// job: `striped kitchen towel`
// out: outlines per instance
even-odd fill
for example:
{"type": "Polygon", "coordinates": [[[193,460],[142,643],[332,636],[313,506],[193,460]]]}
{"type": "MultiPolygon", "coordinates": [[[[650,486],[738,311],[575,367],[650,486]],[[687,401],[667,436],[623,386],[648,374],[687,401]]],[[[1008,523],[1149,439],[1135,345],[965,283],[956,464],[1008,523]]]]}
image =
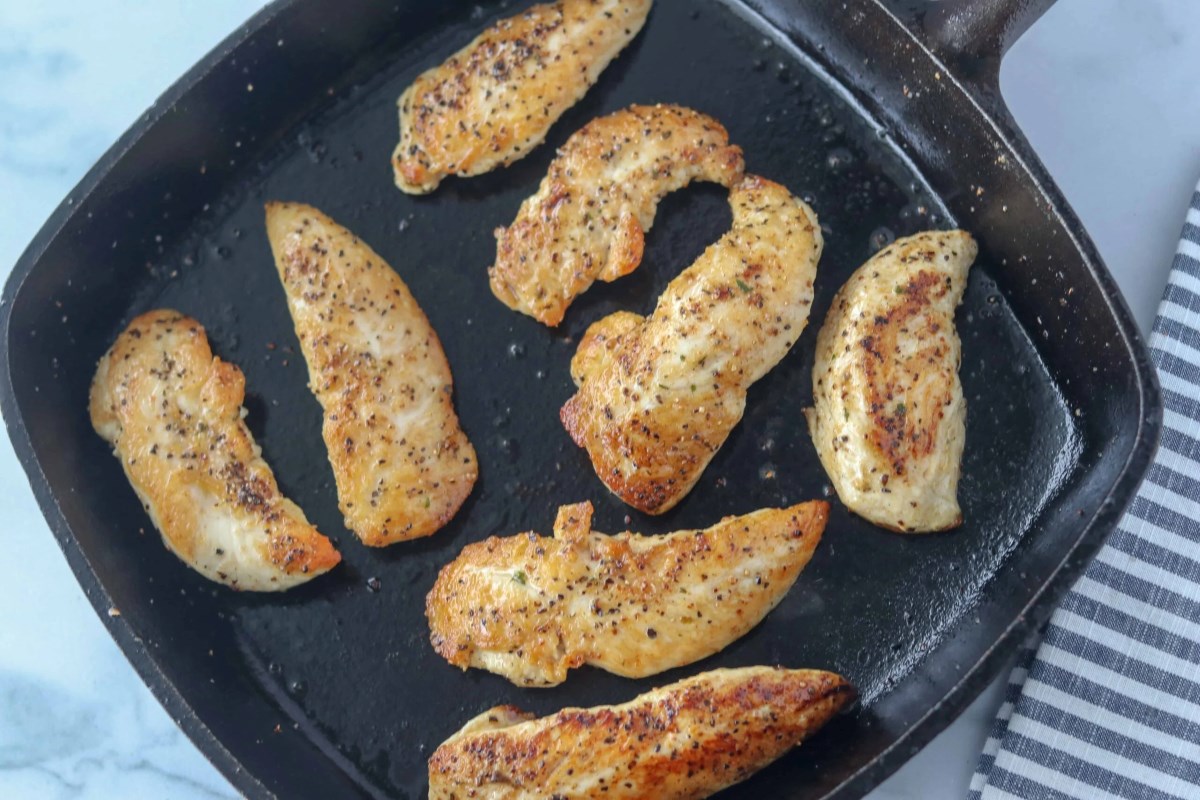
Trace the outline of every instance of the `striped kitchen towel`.
{"type": "Polygon", "coordinates": [[[1162,385],[1165,408],[1161,446],[1145,481],[1117,529],[1053,615],[1042,639],[1022,653],[970,787],[969,800],[1082,798],[1156,800],[1200,798],[1200,186],[1192,198],[1181,241],[1149,343],[1162,385]]]}

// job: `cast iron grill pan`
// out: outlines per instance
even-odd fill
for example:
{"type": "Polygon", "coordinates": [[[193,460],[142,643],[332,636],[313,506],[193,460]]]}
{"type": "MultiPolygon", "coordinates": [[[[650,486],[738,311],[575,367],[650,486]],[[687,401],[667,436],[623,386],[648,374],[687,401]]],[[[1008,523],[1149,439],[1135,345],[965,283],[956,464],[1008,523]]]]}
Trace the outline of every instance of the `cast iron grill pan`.
{"type": "Polygon", "coordinates": [[[395,99],[417,74],[463,45],[489,22],[524,5],[400,4],[396,9],[301,1],[273,6],[213,56],[96,171],[35,242],[6,290],[8,385],[5,415],[42,503],[78,575],[118,638],[152,688],[219,767],[250,797],[422,797],[431,750],[473,715],[506,702],[539,712],[619,701],[707,668],[761,664],[834,669],[860,687],[862,705],[727,797],[857,797],[914,752],[984,685],[1004,645],[1044,616],[1048,598],[1100,540],[1144,469],[1156,430],[1155,389],[1127,316],[1080,231],[1073,234],[1032,175],[1004,159],[1005,139],[944,74],[932,84],[913,54],[929,58],[882,7],[867,2],[745,8],[726,3],[659,0],[645,29],[530,157],[484,177],[447,181],[430,197],[410,198],[393,188],[388,158],[396,138],[395,99]],[[827,239],[809,327],[789,356],[750,392],[746,415],[685,502],[661,518],[639,514],[609,495],[558,422],[558,408],[572,392],[567,364],[587,324],[619,308],[648,313],[665,284],[725,231],[730,221],[724,189],[697,184],[662,203],[638,272],[582,295],[555,331],[504,308],[487,289],[496,226],[510,223],[522,199],[534,191],[558,145],[588,120],[634,103],[680,103],[716,116],[745,151],[748,171],[779,181],[812,203],[827,239]],[[710,525],[724,516],[824,497],[835,502],[824,540],[794,588],[763,624],[715,657],[647,680],[629,681],[589,668],[548,690],[523,690],[482,671],[459,672],[428,645],[423,601],[439,569],[471,541],[533,529],[549,535],[557,505],[591,499],[598,530],[654,533],[710,525]],[[265,237],[262,203],[272,199],[312,203],[368,241],[404,278],[440,335],[455,377],[456,405],[482,465],[479,484],[452,524],[431,538],[376,551],[363,547],[341,523],[315,402],[265,237]],[[893,236],[958,225],[973,230],[983,246],[958,317],[969,416],[961,495],[965,524],[950,535],[897,536],[852,517],[835,501],[800,414],[810,402],[814,338],[833,294],[855,268],[893,236]],[[345,560],[333,573],[279,597],[235,593],[206,582],[167,553],[86,412],[87,388],[97,359],[134,314],[165,305],[204,323],[216,352],[246,372],[248,422],[284,490],[339,547],[345,560]],[[856,64],[855,47],[896,36],[877,66],[856,64]],[[922,113],[919,91],[951,96],[922,113]],[[959,144],[941,151],[939,135],[959,144]]]}

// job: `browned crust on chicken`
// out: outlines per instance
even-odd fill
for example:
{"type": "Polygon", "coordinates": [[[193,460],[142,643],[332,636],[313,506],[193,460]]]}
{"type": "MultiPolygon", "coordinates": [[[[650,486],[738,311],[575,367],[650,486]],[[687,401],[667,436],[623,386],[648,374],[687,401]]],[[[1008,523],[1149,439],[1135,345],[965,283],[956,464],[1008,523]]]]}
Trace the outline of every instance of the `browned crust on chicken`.
{"type": "Polygon", "coordinates": [[[481,714],[441,745],[429,760],[430,800],[532,800],[536,798],[606,798],[610,800],[698,800],[745,779],[801,743],[855,698],[854,689],[839,675],[822,671],[750,667],[710,671],[643,694],[623,705],[565,709],[554,716],[535,719],[508,705],[481,714]]]}
{"type": "Polygon", "coordinates": [[[421,74],[399,99],[400,140],[392,156],[396,185],[410,195],[431,192],[446,175],[475,176],[520,159],[542,142],[553,123],[585,94],[605,68],[641,29],[649,13],[652,0],[566,0],[533,6],[521,14],[498,21],[444,63],[421,74]]]}
{"type": "Polygon", "coordinates": [[[171,310],[155,310],[134,319],[100,361],[90,391],[90,416],[95,430],[111,444],[131,484],[168,547],[187,564],[210,579],[240,589],[277,592],[330,570],[341,558],[328,539],[307,522],[302,511],[282,494],[242,419],[246,381],[238,367],[213,356],[203,327],[195,320],[171,310]]]}
{"type": "Polygon", "coordinates": [[[587,449],[598,477],[625,502],[651,515],[668,511],[688,493],[743,414],[747,389],[785,356],[807,324],[822,236],[813,210],[778,184],[748,175],[732,191],[733,228],[668,285],[650,318],[623,312],[598,321],[588,330],[572,363],[572,374],[579,388],[561,409],[560,418],[576,444],[587,449]]]}
{"type": "Polygon", "coordinates": [[[718,121],[702,113],[674,105],[636,106],[593,120],[571,136],[559,152],[537,192],[525,201],[511,226],[497,229],[497,258],[489,273],[492,291],[506,305],[551,326],[559,324],[571,302],[597,279],[612,281],[633,271],[642,261],[645,233],[651,228],[660,199],[698,179],[730,186],[742,176],[743,164],[741,149],[729,144],[728,133],[718,121]]]}
{"type": "Polygon", "coordinates": [[[702,659],[719,651],[754,627],[780,602],[808,562],[824,530],[829,504],[818,500],[784,509],[766,509],[726,519],[707,529],[649,537],[627,532],[613,536],[591,531],[592,505],[588,503],[560,507],[553,539],[530,533],[473,543],[443,569],[427,598],[426,609],[434,649],[451,663],[464,669],[473,666],[499,673],[521,686],[548,686],[563,682],[570,668],[590,664],[626,677],[644,677],[702,659]]]}
{"type": "MultiPolygon", "coordinates": [[[[927,457],[934,449],[934,431],[932,426],[919,424],[915,415],[910,417],[905,406],[896,404],[894,400],[897,384],[904,369],[921,369],[933,359],[940,362],[945,358],[944,345],[935,340],[945,321],[925,314],[931,304],[951,292],[952,282],[948,277],[921,270],[896,289],[902,299],[899,303],[864,324],[864,335],[860,342],[866,356],[862,361],[868,389],[866,401],[873,424],[869,434],[870,444],[888,461],[895,475],[905,475],[908,461],[927,457]],[[900,361],[891,356],[900,351],[899,340],[907,337],[930,341],[930,345],[900,361]]],[[[948,406],[952,398],[951,386],[945,384],[923,398],[924,403],[935,409],[948,406]]]]}
{"type": "Polygon", "coordinates": [[[299,341],[309,369],[309,385],[324,410],[323,433],[345,523],[368,546],[381,546],[433,534],[451,519],[468,496],[477,477],[476,453],[460,426],[452,401],[453,379],[436,332],[400,277],[365,243],[318,210],[302,204],[267,203],[267,230],[299,341]]]}

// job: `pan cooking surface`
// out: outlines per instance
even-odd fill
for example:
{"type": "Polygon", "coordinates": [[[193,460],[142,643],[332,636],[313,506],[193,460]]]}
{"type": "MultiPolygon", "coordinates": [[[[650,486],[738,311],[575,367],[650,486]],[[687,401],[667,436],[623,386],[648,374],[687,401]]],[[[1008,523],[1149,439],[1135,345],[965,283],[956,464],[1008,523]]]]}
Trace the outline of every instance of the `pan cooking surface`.
{"type": "MultiPolygon", "coordinates": [[[[830,669],[847,675],[863,692],[864,709],[833,725],[841,730],[870,724],[872,702],[909,674],[962,617],[1079,456],[1070,414],[1027,338],[989,277],[996,266],[980,255],[958,316],[969,419],[961,497],[966,524],[951,534],[906,537],[888,533],[850,516],[836,500],[823,543],[789,595],[761,626],[714,658],[649,680],[631,681],[588,668],[551,690],[521,690],[483,671],[460,672],[439,659],[428,644],[423,600],[439,569],[470,541],[533,529],[549,535],[558,504],[591,500],[598,530],[654,533],[713,524],[722,516],[832,495],[799,411],[811,401],[811,364],[816,332],[834,293],[852,271],[888,238],[954,222],[897,155],[890,141],[802,59],[753,20],[719,3],[660,2],[643,32],[551,132],[546,145],[512,167],[470,180],[449,179],[431,197],[409,198],[393,188],[388,159],[396,138],[395,98],[416,75],[460,47],[502,11],[475,12],[415,46],[362,56],[379,70],[368,82],[333,94],[326,107],[278,143],[244,142],[249,154],[268,144],[269,156],[243,165],[244,179],[149,264],[127,308],[112,310],[112,327],[81,343],[92,365],[129,317],[165,305],[195,316],[207,327],[214,349],[246,372],[248,421],[283,489],[340,548],[346,562],[330,574],[283,596],[244,596],[210,585],[166,553],[100,437],[89,437],[79,501],[107,515],[115,549],[156,605],[160,639],[186,649],[195,626],[219,629],[194,645],[194,659],[237,672],[278,704],[281,734],[265,727],[254,736],[297,735],[312,739],[373,797],[423,797],[426,759],[436,745],[476,713],[506,702],[545,714],[565,706],[623,702],[641,691],[713,667],[761,664],[830,669]],[[583,294],[556,331],[504,308],[489,292],[486,271],[494,254],[493,228],[511,222],[522,199],[534,191],[558,145],[587,120],[634,103],[673,102],[713,114],[745,150],[748,171],[777,180],[812,202],[827,238],[810,325],[790,355],[750,392],[746,414],[687,500],[663,517],[642,516],[610,496],[558,422],[558,408],[572,392],[567,364],[586,325],[615,309],[649,312],[664,285],[727,229],[730,220],[723,189],[699,184],[663,202],[637,273],[583,294]],[[455,521],[430,539],[370,551],[342,526],[320,432],[321,423],[264,233],[262,203],[271,199],[312,203],[368,241],[403,277],[437,329],[454,373],[456,407],[480,457],[480,482],[455,521]]],[[[752,798],[817,779],[822,749],[818,739],[728,795],[752,798]]],[[[82,416],[90,374],[71,374],[82,416]]]]}

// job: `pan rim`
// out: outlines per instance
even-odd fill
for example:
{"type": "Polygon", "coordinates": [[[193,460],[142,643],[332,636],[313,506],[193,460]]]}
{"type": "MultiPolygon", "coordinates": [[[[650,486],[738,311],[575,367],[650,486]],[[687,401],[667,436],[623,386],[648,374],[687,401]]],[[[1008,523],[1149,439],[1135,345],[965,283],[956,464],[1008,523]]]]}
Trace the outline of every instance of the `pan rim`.
{"type": "MultiPolygon", "coordinates": [[[[826,800],[860,797],[880,784],[951,723],[997,674],[1015,645],[1047,620],[1067,587],[1079,577],[1115,527],[1138,488],[1156,450],[1162,423],[1161,392],[1149,351],[1112,276],[1076,216],[1021,133],[994,112],[975,101],[975,112],[994,128],[997,138],[1020,157],[1020,166],[1043,195],[1053,215],[1068,232],[1102,294],[1128,357],[1137,396],[1138,423],[1125,459],[1098,506],[1082,526],[1073,544],[1024,606],[941,699],[931,705],[892,742],[827,794],[826,800]]],[[[18,402],[11,367],[11,325],[14,302],[47,248],[119,162],[189,92],[254,34],[303,0],[272,0],[222,41],[171,85],[98,160],[53,212],[18,259],[0,297],[0,407],[12,445],[51,532],[98,617],[148,689],[198,749],[239,792],[254,800],[272,800],[279,795],[252,774],[201,719],[198,712],[178,689],[126,618],[107,614],[113,605],[107,590],[75,536],[42,469],[18,402]]],[[[945,72],[968,97],[972,97],[953,68],[910,32],[912,43],[928,57],[944,65],[945,72]]],[[[907,31],[882,0],[870,0],[907,31]]]]}

